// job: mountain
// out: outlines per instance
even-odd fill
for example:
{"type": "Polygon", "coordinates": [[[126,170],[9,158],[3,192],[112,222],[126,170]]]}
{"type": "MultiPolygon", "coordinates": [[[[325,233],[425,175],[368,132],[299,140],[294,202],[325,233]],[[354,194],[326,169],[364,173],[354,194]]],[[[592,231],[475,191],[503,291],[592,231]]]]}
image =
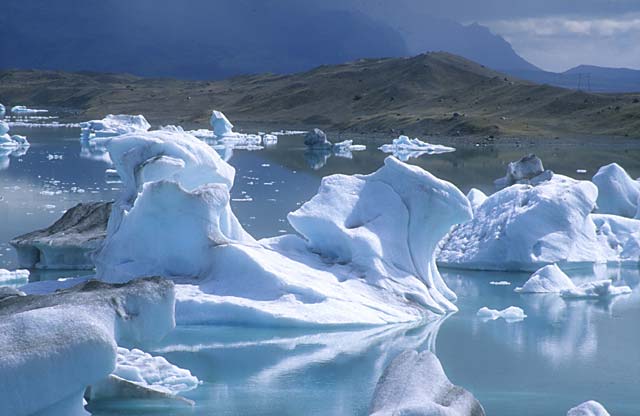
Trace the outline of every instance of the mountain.
{"type": "Polygon", "coordinates": [[[548,72],[544,71],[532,71],[522,70],[509,71],[512,75],[538,83],[553,85],[565,88],[596,92],[640,92],[640,70],[629,69],[625,68],[611,68],[587,65],[580,65],[561,73],[548,72]]]}
{"type": "Polygon", "coordinates": [[[640,96],[624,94],[595,94],[536,84],[510,77],[463,58],[446,53],[429,53],[410,58],[393,58],[360,60],[346,64],[322,66],[310,71],[289,75],[270,74],[236,77],[220,81],[189,81],[169,79],[148,79],[125,75],[44,71],[0,71],[0,101],[9,106],[20,104],[76,111],[76,119],[102,118],[107,113],[144,114],[154,124],[180,124],[186,127],[206,127],[211,109],[222,109],[239,127],[278,128],[319,127],[337,131],[395,134],[401,131],[417,135],[436,134],[470,136],[525,136],[530,137],[627,135],[637,137],[640,133],[640,96]]]}

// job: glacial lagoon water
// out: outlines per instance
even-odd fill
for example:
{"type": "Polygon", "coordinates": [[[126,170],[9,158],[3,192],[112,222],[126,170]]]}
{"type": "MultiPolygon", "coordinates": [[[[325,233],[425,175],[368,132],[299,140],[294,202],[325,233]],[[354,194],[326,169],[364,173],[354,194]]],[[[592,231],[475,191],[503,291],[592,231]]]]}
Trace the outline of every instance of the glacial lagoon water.
{"type": "MultiPolygon", "coordinates": [[[[490,415],[564,415],[569,408],[588,399],[600,400],[614,416],[640,415],[640,273],[638,268],[615,268],[569,272],[579,282],[607,276],[634,288],[633,293],[608,302],[566,301],[555,295],[519,295],[512,290],[528,278],[528,274],[442,270],[446,282],[459,295],[459,312],[431,323],[339,330],[326,332],[242,327],[179,327],[160,344],[152,346],[150,353],[161,354],[180,367],[187,368],[204,382],[199,388],[184,395],[196,402],[195,407],[150,408],[148,403],[122,402],[91,410],[98,415],[365,415],[376,383],[385,366],[399,352],[408,348],[435,350],[451,380],[474,393],[490,415]],[[523,322],[508,323],[502,320],[483,322],[474,315],[483,306],[499,309],[512,305],[523,307],[528,316],[523,322]],[[510,281],[508,286],[492,286],[489,281],[510,281]]],[[[120,187],[103,173],[110,165],[101,151],[80,146],[78,129],[12,129],[12,133],[27,135],[32,145],[26,153],[0,156],[0,268],[16,268],[15,255],[7,243],[11,237],[51,224],[66,209],[81,201],[108,200],[115,198],[120,187]]],[[[322,177],[334,173],[369,173],[381,166],[385,155],[376,149],[383,141],[354,137],[355,142],[368,144],[367,152],[354,152],[351,159],[328,154],[306,152],[300,136],[281,136],[278,145],[258,151],[234,150],[220,151],[237,170],[236,183],[232,193],[234,211],[247,230],[258,238],[292,231],[286,220],[286,214],[314,195],[322,177]]],[[[452,153],[408,159],[440,177],[454,182],[465,192],[473,187],[492,192],[492,180],[503,175],[506,163],[532,151],[540,156],[548,169],[578,178],[590,178],[599,166],[617,161],[634,177],[640,176],[640,145],[619,144],[562,145],[551,142],[542,147],[523,145],[465,146],[452,153]]],[[[74,270],[51,274],[35,273],[34,280],[79,274],[74,270]]]]}

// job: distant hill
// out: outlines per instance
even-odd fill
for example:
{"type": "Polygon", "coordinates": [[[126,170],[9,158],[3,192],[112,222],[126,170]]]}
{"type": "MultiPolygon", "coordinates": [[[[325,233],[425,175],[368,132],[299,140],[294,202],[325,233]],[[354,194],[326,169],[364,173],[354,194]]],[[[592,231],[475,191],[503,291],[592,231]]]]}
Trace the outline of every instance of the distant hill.
{"type": "Polygon", "coordinates": [[[108,113],[142,113],[154,124],[181,124],[187,127],[206,126],[211,109],[221,109],[239,126],[278,127],[320,127],[338,131],[428,134],[475,136],[514,136],[541,137],[593,135],[640,136],[640,95],[596,94],[535,84],[510,77],[463,58],[446,53],[430,53],[414,57],[361,60],[346,64],[319,67],[313,70],[291,75],[261,75],[237,77],[221,81],[185,81],[169,79],[149,79],[123,75],[42,71],[0,71],[0,102],[10,105],[20,104],[80,110],[77,119],[101,117],[108,113]]]}
{"type": "Polygon", "coordinates": [[[513,75],[533,82],[559,86],[564,88],[577,89],[595,92],[640,92],[640,70],[629,69],[625,68],[611,68],[587,65],[581,65],[560,73],[541,71],[515,70],[509,72],[513,75]]]}

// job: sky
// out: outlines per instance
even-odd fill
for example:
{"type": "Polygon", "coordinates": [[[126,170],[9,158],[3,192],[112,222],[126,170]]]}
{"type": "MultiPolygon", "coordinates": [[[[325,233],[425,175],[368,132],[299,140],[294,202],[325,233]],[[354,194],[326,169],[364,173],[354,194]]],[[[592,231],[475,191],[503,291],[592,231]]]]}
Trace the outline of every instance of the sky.
{"type": "Polygon", "coordinates": [[[520,55],[540,68],[553,71],[562,71],[580,64],[640,69],[640,0],[401,0],[393,2],[388,0],[351,0],[359,7],[376,8],[379,18],[393,12],[393,8],[411,9],[412,15],[430,14],[451,19],[466,24],[477,22],[488,27],[495,33],[504,37],[520,55]]]}

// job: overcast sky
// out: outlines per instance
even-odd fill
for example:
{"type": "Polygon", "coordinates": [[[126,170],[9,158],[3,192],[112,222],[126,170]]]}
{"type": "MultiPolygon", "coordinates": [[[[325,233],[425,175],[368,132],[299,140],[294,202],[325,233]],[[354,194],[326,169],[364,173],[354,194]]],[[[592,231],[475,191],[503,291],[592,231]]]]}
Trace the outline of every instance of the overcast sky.
{"type": "Polygon", "coordinates": [[[590,64],[603,66],[640,68],[640,0],[395,0],[351,0],[361,7],[377,7],[379,16],[394,12],[390,9],[401,7],[413,14],[425,13],[452,19],[462,23],[477,22],[490,27],[492,31],[506,38],[521,56],[543,69],[561,71],[580,64],[590,64]]]}

